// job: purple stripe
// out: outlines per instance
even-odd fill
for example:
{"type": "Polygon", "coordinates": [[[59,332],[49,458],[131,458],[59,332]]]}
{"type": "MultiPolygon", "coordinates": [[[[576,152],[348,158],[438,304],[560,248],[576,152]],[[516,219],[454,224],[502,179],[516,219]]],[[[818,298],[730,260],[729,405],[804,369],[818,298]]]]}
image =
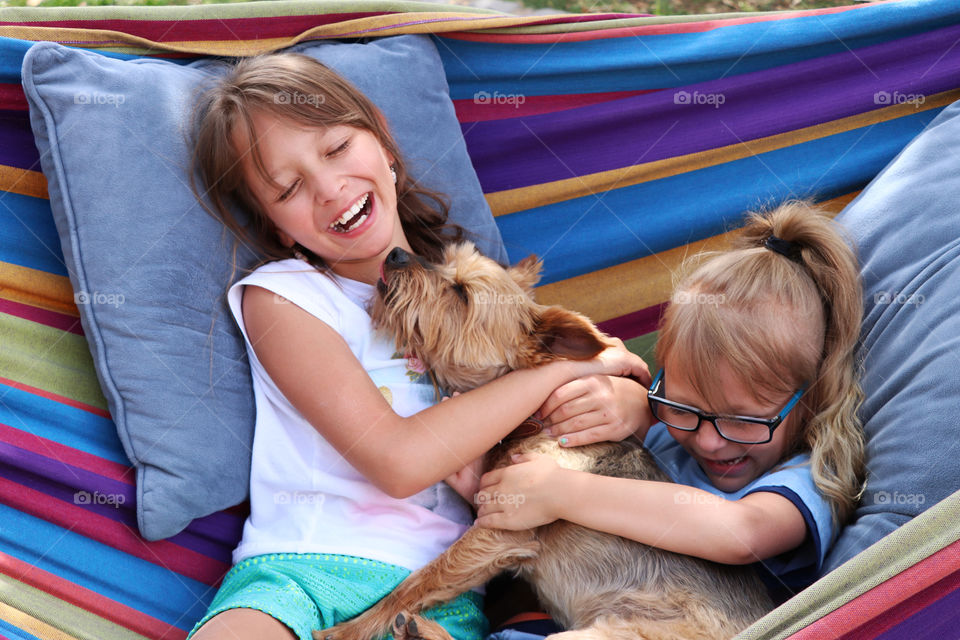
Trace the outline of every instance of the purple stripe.
{"type": "Polygon", "coordinates": [[[649,307],[598,323],[598,327],[605,332],[626,341],[652,332],[656,330],[668,303],[664,302],[660,304],[649,307]]]}
{"type": "Polygon", "coordinates": [[[28,114],[24,111],[0,110],[0,165],[5,165],[27,170],[40,171],[39,153],[35,145],[28,114]]]}
{"type": "Polygon", "coordinates": [[[888,42],[765,70],[555,113],[486,122],[464,123],[463,128],[469,151],[485,193],[522,187],[645,163],[790,131],[877,109],[888,104],[876,95],[884,90],[892,100],[903,101],[911,95],[926,96],[958,87],[960,68],[960,25],[888,42]],[[510,149],[509,161],[504,161],[503,149],[510,149]]]}
{"type": "Polygon", "coordinates": [[[960,590],[954,590],[946,594],[938,600],[933,602],[895,626],[875,637],[879,640],[914,640],[918,638],[957,638],[957,613],[960,608],[960,590]]]}
{"type": "MultiPolygon", "coordinates": [[[[135,487],[4,442],[0,442],[0,476],[70,504],[74,504],[90,512],[124,524],[132,530],[137,530],[135,507],[135,487]]],[[[242,521],[232,514],[214,514],[201,522],[195,521],[189,529],[169,539],[172,543],[226,563],[230,563],[230,552],[238,540],[242,521]]]]}

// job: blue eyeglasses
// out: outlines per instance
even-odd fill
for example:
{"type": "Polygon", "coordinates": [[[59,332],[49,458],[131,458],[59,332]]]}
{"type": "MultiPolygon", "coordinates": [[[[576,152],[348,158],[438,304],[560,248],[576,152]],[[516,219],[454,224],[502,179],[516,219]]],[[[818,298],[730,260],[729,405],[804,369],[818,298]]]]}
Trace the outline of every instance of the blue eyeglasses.
{"type": "Polygon", "coordinates": [[[795,392],[777,416],[770,419],[745,416],[722,416],[704,413],[699,409],[662,398],[664,371],[661,367],[653,380],[648,392],[648,402],[653,416],[668,426],[679,430],[691,432],[696,431],[705,420],[713,424],[719,435],[726,440],[742,444],[763,444],[771,441],[774,430],[779,426],[805,393],[807,385],[803,386],[795,392]]]}

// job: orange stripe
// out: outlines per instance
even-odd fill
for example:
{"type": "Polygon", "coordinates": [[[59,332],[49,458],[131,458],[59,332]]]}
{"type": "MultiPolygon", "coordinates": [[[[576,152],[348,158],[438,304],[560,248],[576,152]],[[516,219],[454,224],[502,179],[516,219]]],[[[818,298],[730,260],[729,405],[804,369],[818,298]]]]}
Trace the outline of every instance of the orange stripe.
{"type": "Polygon", "coordinates": [[[79,318],[79,312],[74,301],[74,293],[69,278],[30,268],[0,261],[0,297],[17,302],[79,318]]]}
{"type": "Polygon", "coordinates": [[[9,192],[44,199],[49,199],[47,188],[47,180],[42,172],[22,169],[5,165],[0,165],[0,191],[9,192]]]}

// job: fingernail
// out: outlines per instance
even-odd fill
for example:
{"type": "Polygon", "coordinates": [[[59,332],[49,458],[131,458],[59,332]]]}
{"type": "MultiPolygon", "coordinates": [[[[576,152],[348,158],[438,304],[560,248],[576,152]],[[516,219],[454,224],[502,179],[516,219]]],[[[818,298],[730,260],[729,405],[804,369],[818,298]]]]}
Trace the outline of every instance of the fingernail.
{"type": "Polygon", "coordinates": [[[549,436],[553,436],[554,435],[552,427],[547,427],[543,429],[543,433],[549,436]]]}
{"type": "Polygon", "coordinates": [[[561,445],[565,445],[569,443],[568,438],[564,437],[560,438],[559,442],[561,445]]]}

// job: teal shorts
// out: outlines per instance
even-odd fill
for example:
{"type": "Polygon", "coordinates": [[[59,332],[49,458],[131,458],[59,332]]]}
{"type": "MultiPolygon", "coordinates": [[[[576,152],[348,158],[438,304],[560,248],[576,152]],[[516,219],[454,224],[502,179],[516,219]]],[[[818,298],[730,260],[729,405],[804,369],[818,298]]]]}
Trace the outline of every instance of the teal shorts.
{"type": "MultiPolygon", "coordinates": [[[[250,558],[234,566],[226,575],[206,614],[194,628],[188,639],[210,618],[229,609],[250,608],[265,612],[291,629],[300,640],[312,640],[312,630],[327,628],[347,620],[366,610],[393,590],[410,572],[406,569],[382,562],[349,556],[326,554],[270,554],[250,558]]],[[[425,611],[423,615],[438,622],[457,640],[480,640],[486,636],[489,625],[482,611],[482,597],[474,592],[467,592],[449,602],[425,611]]]]}

